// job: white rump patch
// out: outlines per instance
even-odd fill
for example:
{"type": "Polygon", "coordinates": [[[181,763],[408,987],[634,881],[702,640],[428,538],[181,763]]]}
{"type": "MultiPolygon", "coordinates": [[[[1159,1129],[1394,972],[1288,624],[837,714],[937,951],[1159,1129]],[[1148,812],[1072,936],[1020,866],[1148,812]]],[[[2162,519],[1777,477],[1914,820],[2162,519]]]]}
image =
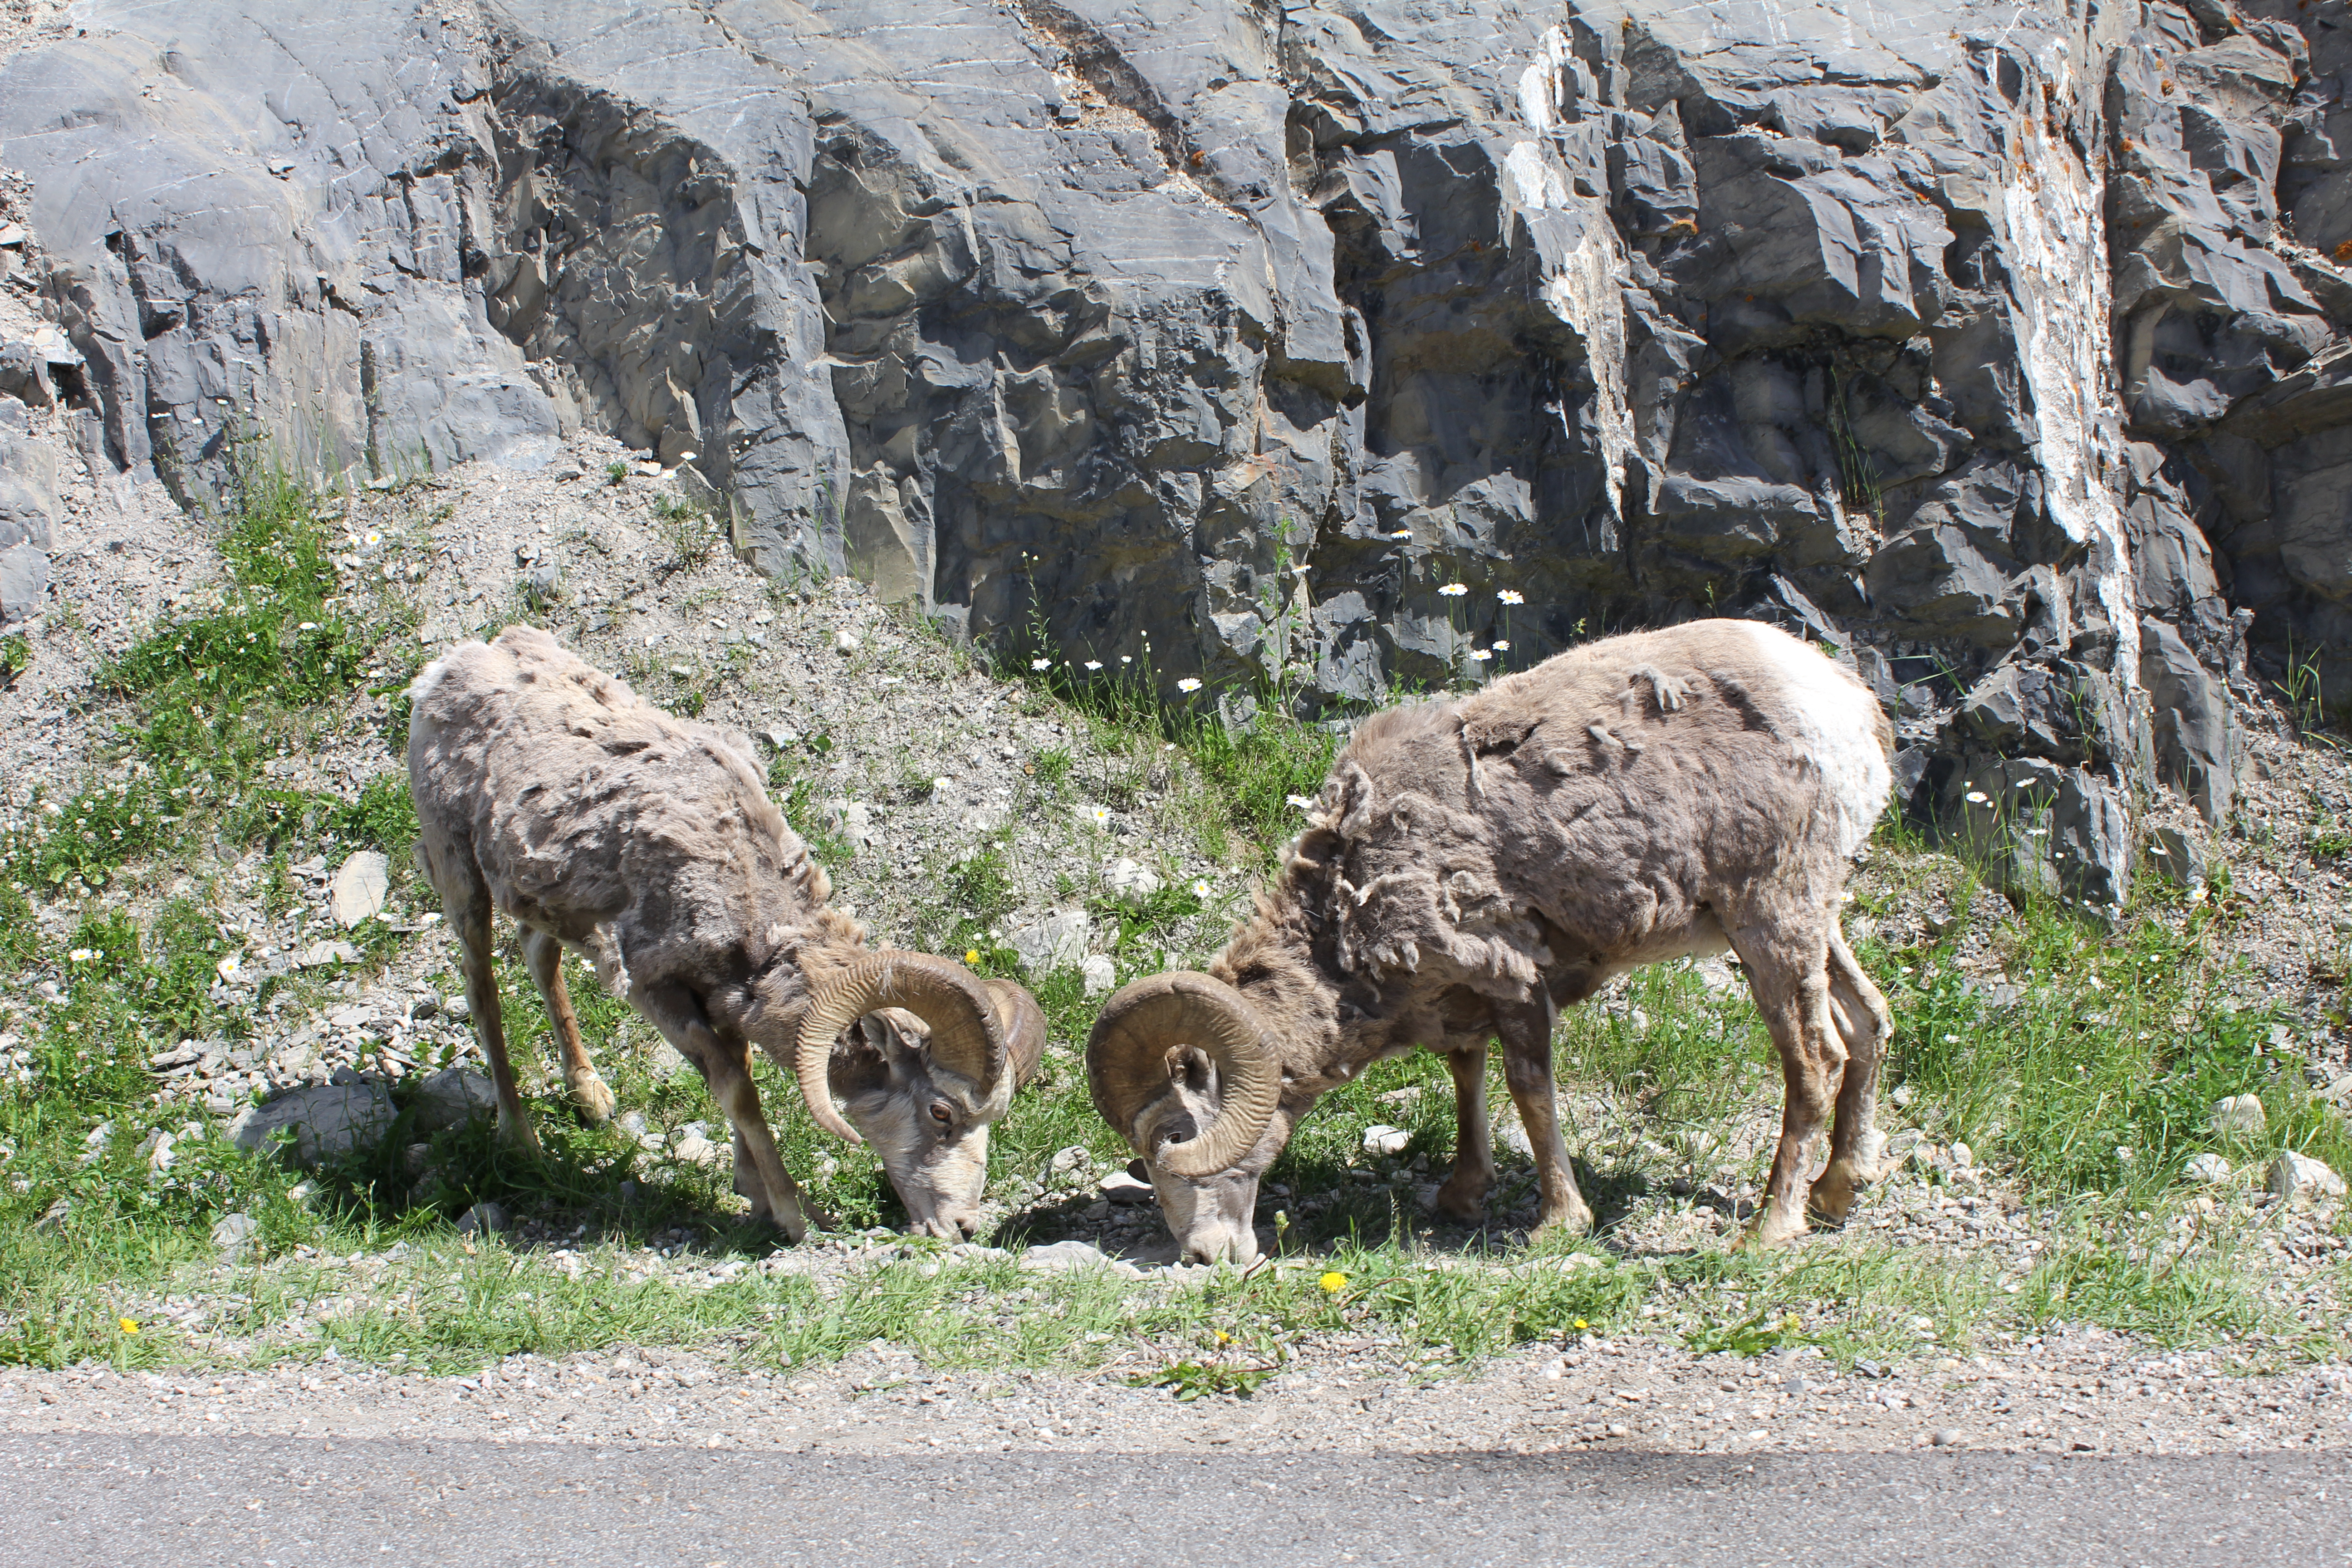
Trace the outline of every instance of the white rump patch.
{"type": "Polygon", "coordinates": [[[1883,813],[1891,791],[1892,773],[1878,739],[1880,717],[1876,700],[1858,679],[1813,647],[1769,626],[1748,622],[1746,626],[1758,650],[1781,678],[1788,707],[1840,813],[1839,853],[1850,856],[1868,836],[1883,813]]]}

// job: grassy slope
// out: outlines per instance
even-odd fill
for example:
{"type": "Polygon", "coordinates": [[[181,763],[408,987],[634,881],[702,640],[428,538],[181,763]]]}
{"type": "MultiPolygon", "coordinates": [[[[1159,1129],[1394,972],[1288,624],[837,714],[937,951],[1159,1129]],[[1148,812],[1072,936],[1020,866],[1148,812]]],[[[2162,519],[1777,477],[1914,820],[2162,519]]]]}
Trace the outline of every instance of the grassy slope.
{"type": "MultiPolygon", "coordinates": [[[[416,640],[398,587],[337,560],[337,526],[298,490],[267,486],[222,543],[233,581],[215,603],[174,615],[103,672],[92,699],[115,704],[120,763],[89,788],[0,835],[0,967],[27,980],[0,1001],[0,1026],[29,1065],[0,1091],[0,1361],[264,1359],[323,1352],[461,1366],[510,1351],[692,1340],[733,1342],[759,1359],[825,1360],[884,1336],[946,1363],[1095,1364],[1141,1341],[1192,1357],[1213,1386],[1310,1334],[1370,1334],[1442,1360],[1473,1359],[1517,1341],[1649,1323],[1706,1347],[1751,1352],[1803,1337],[1844,1358],[1957,1345],[2063,1315],[2176,1342],[2231,1332],[2302,1353],[2340,1354],[2341,1334],[2244,1266],[2245,1215],[2198,1207],[2176,1179],[2189,1157],[2216,1148],[2241,1163],[2289,1146],[2352,1169],[2344,1129],[2262,1049],[2272,1020],[2223,999],[2214,907],[2154,899],[2110,935],[2035,903],[1999,922],[1993,948],[2023,994],[1993,1007],[1950,939],[1864,949],[1899,1018],[1889,1084],[1909,1087],[1908,1121],[1938,1145],[1960,1139],[2041,1218],[2047,1243],[2031,1268],[1883,1244],[1864,1228],[1762,1259],[1708,1247],[1624,1255],[1591,1241],[1432,1255],[1415,1229],[1412,1169],[1451,1158],[1453,1105],[1434,1058],[1382,1064],[1323,1104],[1269,1177],[1298,1195],[1288,1241],[1316,1266],[1177,1285],[1036,1276],[919,1243],[834,1281],[760,1268],[685,1280],[647,1243],[762,1257],[770,1239],[734,1222],[722,1178],[648,1160],[619,1131],[581,1128],[551,1097],[539,1106],[549,1157],[520,1163],[477,1128],[434,1134],[429,1178],[409,1174],[404,1121],[378,1157],[310,1183],[207,1138],[185,1141],[171,1171],[151,1175],[139,1144],[153,1121],[145,1057],[186,1035],[249,1036],[257,1024],[212,984],[228,944],[204,900],[203,880],[250,851],[276,864],[373,844],[403,873],[413,819],[397,785],[380,781],[345,799],[274,787],[265,764],[330,732],[368,729],[397,746],[416,640]],[[488,1197],[581,1231],[569,1264],[455,1237],[449,1217],[488,1197]],[[259,1220],[258,1266],[216,1274],[208,1228],[230,1212],[259,1220]],[[2211,1100],[2239,1091],[2263,1097],[2269,1131],[2232,1143],[2206,1124],[2211,1100]],[[36,899],[81,910],[71,950],[44,951],[31,912],[36,899]],[[1359,1134],[1373,1121],[1404,1126],[1413,1142],[1396,1162],[1368,1162],[1359,1134]],[[155,867],[193,873],[195,889],[159,899],[155,867]]],[[[1571,1014],[1559,1041],[1563,1079],[1609,1090],[1572,1139],[1604,1223],[1671,1203],[1674,1182],[1753,1194],[1762,1168],[1716,1160],[1730,1125],[1778,1102],[1777,1070],[1752,1008],[1680,967],[1637,976],[1622,1006],[1571,1014]]],[[[1035,755],[1027,810],[1064,809],[1075,775],[1096,799],[1160,783],[1177,793],[1208,855],[1264,867],[1328,760],[1328,732],[1266,722],[1244,735],[1155,712],[1124,690],[1039,681],[1025,700],[1082,721],[1089,748],[1035,755]]],[[[1061,1046],[995,1142],[995,1189],[1047,1217],[1087,1202],[1083,1180],[1055,1187],[1051,1156],[1066,1144],[1124,1158],[1092,1111],[1074,1054],[1092,1015],[1076,974],[1032,975],[1061,1046]]],[[[625,1102],[666,1123],[716,1115],[691,1077],[656,1077],[646,1032],[592,984],[574,984],[586,1034],[625,1102]]],[[[771,1079],[787,1161],[846,1224],[891,1222],[896,1205],[866,1160],[843,1158],[771,1079]]],[[[1007,910],[1001,847],[946,868],[924,936],[1011,973],[1019,962],[986,934],[1007,910]]],[[[1095,905],[1116,939],[1120,977],[1203,956],[1174,946],[1202,895],[1186,887],[1095,905]]],[[[1864,911],[1927,880],[1965,909],[1973,884],[1963,868],[1885,834],[1860,889],[1864,911]]],[[[545,1030],[518,963],[505,977],[519,1058],[545,1030]]],[[[773,783],[812,836],[813,781],[780,759],[773,783]]],[[[1498,1213],[1525,1194],[1532,1173],[1507,1158],[1498,1213]]],[[[411,939],[381,923],[365,941],[374,963],[411,939]]]]}

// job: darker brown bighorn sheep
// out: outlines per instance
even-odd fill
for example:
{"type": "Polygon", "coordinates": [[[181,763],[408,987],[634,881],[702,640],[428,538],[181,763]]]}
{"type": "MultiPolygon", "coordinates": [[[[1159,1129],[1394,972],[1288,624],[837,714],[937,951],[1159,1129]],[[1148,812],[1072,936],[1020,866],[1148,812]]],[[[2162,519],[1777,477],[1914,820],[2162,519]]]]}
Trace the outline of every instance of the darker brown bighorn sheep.
{"type": "Polygon", "coordinates": [[[988,1128],[1034,1069],[1045,1043],[1044,1017],[1028,992],[929,955],[866,950],[863,927],[828,905],[830,881],[766,795],[749,738],[663,713],[535,628],[510,626],[491,644],[466,643],[434,661],[415,682],[407,762],[420,828],[416,857],[461,942],[469,1005],[495,1086],[502,1131],[535,1150],[506,1052],[490,944],[493,909],[521,925],[524,957],[551,1019],[570,1091],[591,1121],[609,1116],[614,1099],[585,1056],[561,970],[562,950],[577,952],[700,1072],[734,1129],[735,1188],[794,1242],[822,1218],[784,1170],[751,1075],[751,1044],[793,1072],[816,1120],[835,1135],[860,1141],[832,1103],[835,1089],[877,1151],[917,1228],[953,1239],[974,1229],[985,1176],[988,1128]]]}
{"type": "Polygon", "coordinates": [[[1585,999],[1622,971],[1679,955],[1736,950],[1780,1053],[1787,1088],[1782,1130],[1754,1241],[1777,1244],[1805,1229],[1807,1206],[1841,1220],[1878,1162],[1874,1085],[1890,1016],[1843,938],[1837,917],[1848,866],[1889,795],[1891,726],[1864,685],[1812,647],[1762,624],[1708,620],[1588,645],[1464,697],[1391,710],[1366,720],[1339,755],[1284,869],[1206,973],[1176,973],[1134,982],[1111,999],[1093,1031],[1087,1057],[1095,1105],[1148,1163],[1167,1221],[1191,1258],[1249,1261],[1258,1250],[1252,1221],[1258,1182],[1315,1100],[1375,1060],[1422,1047],[1447,1055],[1457,1095],[1460,1142],[1440,1205],[1475,1222],[1494,1173],[1482,1087],[1488,1038],[1501,1040],[1507,1077],[1541,1173],[1542,1224],[1582,1230],[1590,1224],[1558,1125],[1549,1051],[1556,1006],[1585,999]],[[1806,1192],[1801,1162],[1835,1102],[1830,1163],[1806,1192]]]}

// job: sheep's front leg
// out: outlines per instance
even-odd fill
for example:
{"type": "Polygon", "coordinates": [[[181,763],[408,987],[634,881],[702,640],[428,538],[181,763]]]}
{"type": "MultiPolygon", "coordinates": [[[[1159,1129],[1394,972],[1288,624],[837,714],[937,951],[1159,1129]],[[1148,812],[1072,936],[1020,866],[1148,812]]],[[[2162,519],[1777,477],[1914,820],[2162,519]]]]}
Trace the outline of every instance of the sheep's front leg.
{"type": "Polygon", "coordinates": [[[683,986],[640,987],[632,993],[631,1002],[699,1072],[731,1124],[738,1144],[738,1191],[749,1185],[754,1216],[769,1218],[793,1243],[801,1241],[811,1225],[829,1228],[831,1221],[803,1200],[800,1189],[784,1169],[751,1074],[749,1042],[723,1040],[709,1024],[698,999],[683,986]],[[742,1181],[742,1163],[747,1156],[756,1182],[742,1181]]]}
{"type": "Polygon", "coordinates": [[[1485,1068],[1487,1050],[1483,1046],[1447,1053],[1447,1062],[1454,1087],[1457,1113],[1456,1155],[1452,1173],[1436,1195],[1437,1207],[1466,1225],[1477,1225],[1484,1219],[1486,1196],[1495,1179],[1496,1170],[1486,1117],[1485,1068]]]}
{"type": "Polygon", "coordinates": [[[1551,1058],[1551,1039],[1555,1010],[1549,996],[1539,990],[1533,1001],[1517,1007],[1496,1009],[1496,1036],[1502,1047],[1507,1083],[1528,1134],[1540,1179],[1541,1210],[1538,1231],[1559,1228],[1574,1236],[1591,1231],[1594,1216],[1579,1192],[1560,1129],[1551,1058]]]}
{"type": "Polygon", "coordinates": [[[567,1085],[584,1119],[592,1125],[602,1125],[612,1116],[616,1101],[585,1053],[575,1012],[570,1001],[562,971],[562,947],[556,938],[534,929],[524,928],[523,951],[529,971],[553,1024],[567,1085]]]}
{"type": "Polygon", "coordinates": [[[541,1144],[521,1104],[503,1032],[502,1012],[493,958],[490,902],[487,887],[478,887],[455,900],[444,890],[445,910],[460,942],[467,995],[475,1030],[492,1079],[500,1135],[520,1151],[540,1153],[541,1144]]]}

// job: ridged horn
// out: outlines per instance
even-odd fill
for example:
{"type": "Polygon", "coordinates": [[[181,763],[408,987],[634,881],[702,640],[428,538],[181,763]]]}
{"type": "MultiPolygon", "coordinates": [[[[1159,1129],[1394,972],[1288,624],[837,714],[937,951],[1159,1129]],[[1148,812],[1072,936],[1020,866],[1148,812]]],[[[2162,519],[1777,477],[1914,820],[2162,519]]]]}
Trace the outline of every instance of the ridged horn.
{"type": "Polygon", "coordinates": [[[1028,1082],[1036,1073],[1048,1040],[1048,1026],[1041,1007],[1029,991],[1011,981],[990,976],[983,983],[994,1005],[995,1013],[1005,1037],[1009,1061],[1016,1089],[1028,1082]]]}
{"type": "Polygon", "coordinates": [[[1009,1062],[1007,1036],[992,994],[976,976],[949,960],[928,954],[886,952],[865,955],[814,993],[803,1020],[795,1052],[796,1075],[813,1117],[828,1131],[854,1144],[863,1140],[834,1106],[827,1079],[831,1053],[841,1032],[865,1015],[887,1007],[898,1007],[921,1019],[930,1029],[927,1053],[936,1064],[974,1081],[983,1101],[993,1095],[1009,1062]]]}
{"type": "Polygon", "coordinates": [[[1167,1052],[1177,1046],[1195,1046],[1217,1067],[1221,1100],[1215,1119],[1193,1137],[1145,1151],[1148,1157],[1180,1177],[1203,1177],[1229,1169],[1255,1144],[1271,1121],[1279,1095],[1279,1070],[1255,1008],[1234,988],[1203,973],[1179,971],[1135,981],[1116,994],[1101,1012],[1088,1040],[1087,1059],[1091,1094],[1097,1111],[1124,1136],[1132,1137],[1136,1115],[1169,1089],[1167,1052]]]}

